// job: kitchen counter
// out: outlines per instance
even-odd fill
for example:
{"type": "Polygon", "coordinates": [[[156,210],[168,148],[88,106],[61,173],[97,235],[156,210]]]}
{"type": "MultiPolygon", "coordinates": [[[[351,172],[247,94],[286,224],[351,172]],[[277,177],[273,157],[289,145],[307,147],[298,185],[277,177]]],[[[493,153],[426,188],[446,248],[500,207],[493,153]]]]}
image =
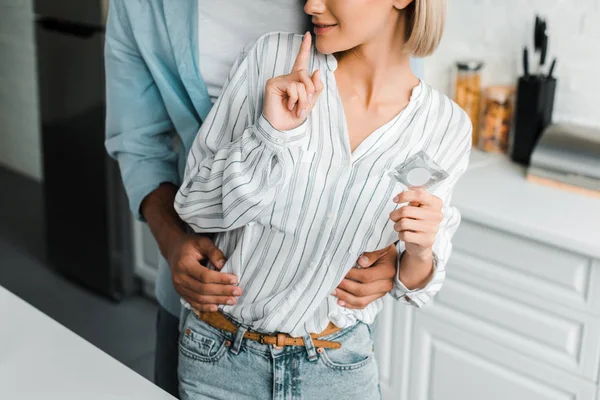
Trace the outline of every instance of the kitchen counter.
{"type": "Polygon", "coordinates": [[[165,400],[174,398],[136,373],[0,286],[0,399],[21,400],[45,399],[68,400],[122,399],[165,400]]]}
{"type": "Polygon", "coordinates": [[[376,343],[386,343],[376,349],[380,369],[380,382],[384,399],[395,400],[475,400],[486,399],[545,400],[549,399],[600,400],[600,206],[598,199],[535,184],[525,180],[526,169],[510,161],[507,156],[488,154],[473,150],[470,167],[455,189],[452,203],[461,211],[463,219],[453,238],[453,251],[447,266],[446,281],[441,291],[428,306],[421,309],[407,307],[388,298],[378,321],[376,343]]]}
{"type": "Polygon", "coordinates": [[[526,168],[512,162],[507,156],[483,153],[473,149],[470,168],[456,186],[453,199],[453,205],[459,208],[463,217],[473,220],[484,221],[495,228],[522,236],[542,240],[547,243],[595,258],[600,258],[600,200],[594,198],[533,183],[525,179],[526,168]]]}

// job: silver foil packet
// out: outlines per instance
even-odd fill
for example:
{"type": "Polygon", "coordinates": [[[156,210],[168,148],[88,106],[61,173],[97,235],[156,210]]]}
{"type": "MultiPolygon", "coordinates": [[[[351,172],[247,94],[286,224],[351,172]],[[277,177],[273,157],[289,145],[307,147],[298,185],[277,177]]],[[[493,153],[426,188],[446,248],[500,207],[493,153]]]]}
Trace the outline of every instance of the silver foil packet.
{"type": "Polygon", "coordinates": [[[403,163],[393,168],[388,174],[399,182],[403,184],[408,188],[423,188],[427,190],[436,184],[448,178],[449,174],[434,161],[423,151],[420,151],[409,158],[403,163]]]}

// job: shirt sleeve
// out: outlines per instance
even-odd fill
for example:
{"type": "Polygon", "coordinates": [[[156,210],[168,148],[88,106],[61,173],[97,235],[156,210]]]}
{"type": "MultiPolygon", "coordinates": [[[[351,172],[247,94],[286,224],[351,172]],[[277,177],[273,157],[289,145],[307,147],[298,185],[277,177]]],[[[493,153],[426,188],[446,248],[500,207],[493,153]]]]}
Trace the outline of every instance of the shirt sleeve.
{"type": "Polygon", "coordinates": [[[290,148],[304,145],[306,141],[306,123],[290,131],[281,131],[274,128],[262,114],[253,111],[261,108],[264,94],[264,80],[257,66],[262,65],[261,42],[262,38],[244,54],[230,74],[222,93],[197,134],[188,157],[184,179],[175,199],[175,208],[181,219],[187,223],[197,232],[220,232],[239,228],[255,220],[273,201],[281,186],[288,182],[294,167],[294,160],[290,148]]]}
{"type": "MultiPolygon", "coordinates": [[[[399,254],[396,267],[396,273],[394,286],[390,294],[396,299],[413,306],[420,308],[429,302],[442,288],[446,274],[446,267],[452,251],[452,238],[459,226],[461,219],[461,214],[456,207],[451,206],[452,193],[457,182],[467,169],[470,155],[472,126],[470,122],[465,124],[466,128],[456,136],[454,143],[458,143],[453,152],[456,155],[447,170],[450,176],[431,192],[442,199],[444,217],[436,237],[433,247],[433,273],[429,282],[421,289],[410,290],[399,280],[399,271],[400,263],[406,247],[404,241],[398,241],[396,245],[399,254]]],[[[463,115],[462,118],[469,118],[463,115]]]]}
{"type": "Polygon", "coordinates": [[[109,155],[118,161],[131,210],[136,217],[141,220],[140,206],[144,198],[162,183],[167,182],[179,185],[180,180],[177,168],[177,155],[172,144],[173,126],[153,77],[140,53],[135,41],[129,19],[128,13],[123,0],[113,0],[110,4],[106,28],[105,57],[107,109],[105,146],[109,155]]]}

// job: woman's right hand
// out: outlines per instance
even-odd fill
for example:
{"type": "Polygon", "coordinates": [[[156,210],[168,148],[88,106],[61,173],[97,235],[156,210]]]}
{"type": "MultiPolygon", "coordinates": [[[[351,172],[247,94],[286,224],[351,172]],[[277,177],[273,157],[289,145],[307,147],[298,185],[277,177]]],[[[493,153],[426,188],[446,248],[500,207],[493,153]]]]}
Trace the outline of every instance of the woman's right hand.
{"type": "Polygon", "coordinates": [[[263,115],[275,129],[282,131],[288,131],[301,125],[306,119],[312,109],[324,87],[321,81],[319,70],[315,71],[311,78],[307,70],[310,55],[312,38],[308,31],[304,37],[291,73],[269,79],[266,84],[263,111],[263,115]]]}

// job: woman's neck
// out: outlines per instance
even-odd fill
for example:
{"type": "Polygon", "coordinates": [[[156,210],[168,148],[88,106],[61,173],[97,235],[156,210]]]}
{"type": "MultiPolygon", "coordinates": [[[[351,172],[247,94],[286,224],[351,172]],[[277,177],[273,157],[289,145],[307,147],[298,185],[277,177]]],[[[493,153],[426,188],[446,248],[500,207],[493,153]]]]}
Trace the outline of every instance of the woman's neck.
{"type": "MultiPolygon", "coordinates": [[[[412,90],[418,84],[419,80],[413,73],[410,66],[410,54],[403,52],[404,41],[402,32],[390,32],[380,36],[377,40],[364,44],[344,52],[334,54],[339,64],[336,71],[336,79],[351,83],[345,87],[368,108],[384,103],[403,101],[408,101],[412,90]],[[387,36],[387,40],[381,38],[387,36]]],[[[400,23],[397,29],[403,29],[400,23]]]]}

